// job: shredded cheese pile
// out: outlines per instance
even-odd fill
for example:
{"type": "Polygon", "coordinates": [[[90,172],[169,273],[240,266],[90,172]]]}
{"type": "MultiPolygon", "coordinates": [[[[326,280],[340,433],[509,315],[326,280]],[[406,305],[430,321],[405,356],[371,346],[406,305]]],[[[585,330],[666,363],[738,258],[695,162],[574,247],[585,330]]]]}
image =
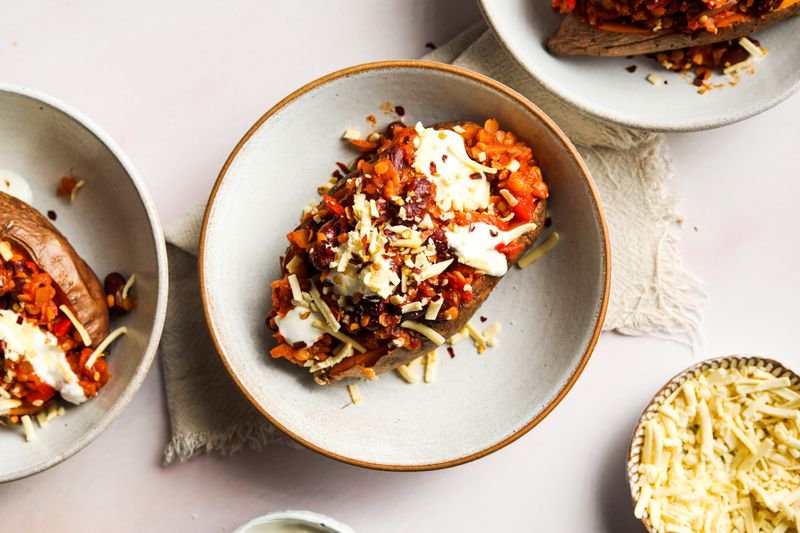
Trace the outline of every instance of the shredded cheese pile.
{"type": "Polygon", "coordinates": [[[638,519],[646,516],[655,531],[680,533],[701,532],[781,532],[800,529],[800,387],[786,376],[778,377],[759,367],[751,366],[709,369],[688,380],[664,401],[652,417],[643,423],[644,434],[639,469],[639,496],[634,511],[638,519]]]}

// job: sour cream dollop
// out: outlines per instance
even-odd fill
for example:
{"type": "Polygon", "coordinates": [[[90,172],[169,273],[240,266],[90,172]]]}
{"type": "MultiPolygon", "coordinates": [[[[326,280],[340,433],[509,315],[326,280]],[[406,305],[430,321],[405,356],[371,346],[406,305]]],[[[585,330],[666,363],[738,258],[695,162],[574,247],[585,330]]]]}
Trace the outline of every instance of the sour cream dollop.
{"type": "Polygon", "coordinates": [[[87,400],[83,389],[79,383],[78,377],[71,368],[62,349],[58,345],[58,340],[52,333],[44,331],[37,326],[24,320],[20,315],[10,310],[0,310],[0,339],[6,342],[5,358],[15,361],[22,357],[28,360],[41,380],[51,386],[60,393],[63,399],[74,404],[81,404],[87,400]]]}
{"type": "Polygon", "coordinates": [[[472,267],[486,274],[500,277],[508,271],[506,255],[496,250],[497,245],[508,244],[528,232],[533,230],[538,226],[534,223],[526,223],[508,231],[502,231],[490,224],[479,222],[466,226],[458,226],[452,231],[445,232],[449,246],[455,250],[459,262],[472,267]]]}
{"type": "Polygon", "coordinates": [[[289,345],[304,341],[307,347],[311,346],[323,335],[322,331],[313,326],[314,321],[324,322],[324,318],[318,313],[309,309],[298,306],[289,311],[284,317],[276,316],[275,320],[281,334],[289,345]]]}
{"type": "Polygon", "coordinates": [[[467,154],[463,136],[454,131],[424,128],[419,124],[415,127],[419,135],[419,145],[416,149],[412,167],[418,172],[423,174],[436,185],[436,203],[445,212],[450,211],[483,210],[488,208],[490,200],[490,185],[484,174],[496,174],[496,170],[472,160],[467,154]]]}

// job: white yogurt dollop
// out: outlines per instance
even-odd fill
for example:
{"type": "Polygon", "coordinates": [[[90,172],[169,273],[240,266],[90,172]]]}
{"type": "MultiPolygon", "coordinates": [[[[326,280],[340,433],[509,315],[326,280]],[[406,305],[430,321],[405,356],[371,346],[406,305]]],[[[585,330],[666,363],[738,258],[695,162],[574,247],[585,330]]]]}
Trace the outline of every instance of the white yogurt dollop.
{"type": "Polygon", "coordinates": [[[83,390],[78,381],[78,377],[73,371],[66,359],[64,351],[58,346],[58,340],[52,333],[44,331],[37,326],[22,319],[20,315],[10,310],[0,310],[0,339],[6,342],[5,358],[15,361],[22,357],[28,360],[41,380],[51,386],[60,393],[63,399],[74,404],[81,404],[87,400],[83,390]]]}
{"type": "Polygon", "coordinates": [[[534,223],[526,223],[508,231],[502,231],[490,224],[479,222],[471,225],[457,227],[452,231],[445,232],[449,246],[455,250],[459,261],[489,275],[500,277],[507,272],[507,259],[506,255],[496,250],[497,245],[508,244],[528,232],[533,230],[538,226],[534,223]]]}
{"type": "Polygon", "coordinates": [[[33,192],[28,182],[24,178],[17,174],[8,170],[0,170],[0,191],[15,197],[24,202],[31,204],[33,200],[33,192]]]}
{"type": "Polygon", "coordinates": [[[304,342],[308,348],[313,345],[324,333],[312,325],[314,321],[324,322],[324,318],[318,313],[303,307],[295,307],[287,313],[284,317],[276,316],[275,320],[281,334],[287,343],[291,345],[300,342],[304,342]]]}
{"type": "Polygon", "coordinates": [[[419,145],[415,152],[413,167],[416,171],[422,173],[436,185],[435,203],[445,212],[450,211],[482,210],[488,208],[490,200],[490,185],[484,173],[495,173],[496,170],[474,161],[467,154],[463,136],[454,131],[424,128],[418,123],[419,145]]]}

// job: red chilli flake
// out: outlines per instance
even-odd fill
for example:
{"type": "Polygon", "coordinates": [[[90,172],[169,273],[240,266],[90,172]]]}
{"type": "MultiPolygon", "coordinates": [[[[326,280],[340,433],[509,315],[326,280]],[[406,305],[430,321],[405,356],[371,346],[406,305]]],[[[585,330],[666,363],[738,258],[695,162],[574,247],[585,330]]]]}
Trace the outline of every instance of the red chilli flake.
{"type": "Polygon", "coordinates": [[[488,318],[484,316],[480,316],[479,318],[482,323],[486,322],[488,319],[488,318]]]}
{"type": "Polygon", "coordinates": [[[397,115],[401,116],[401,117],[405,115],[405,110],[403,106],[398,106],[395,106],[394,110],[397,115]]]}
{"type": "Polygon", "coordinates": [[[431,161],[429,167],[430,165],[430,171],[432,175],[437,175],[437,167],[435,163],[436,162],[431,161]]]}
{"type": "Polygon", "coordinates": [[[455,353],[453,348],[454,347],[450,346],[448,348],[447,346],[447,351],[451,358],[453,358],[455,357],[455,353]]]}

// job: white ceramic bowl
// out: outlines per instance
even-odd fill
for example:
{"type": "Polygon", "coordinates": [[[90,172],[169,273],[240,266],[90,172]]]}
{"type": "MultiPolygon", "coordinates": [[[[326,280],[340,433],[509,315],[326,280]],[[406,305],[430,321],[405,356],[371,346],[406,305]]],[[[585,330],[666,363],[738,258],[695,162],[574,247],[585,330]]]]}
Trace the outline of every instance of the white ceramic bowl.
{"type": "Polygon", "coordinates": [[[52,420],[44,429],[37,428],[37,441],[27,443],[18,429],[0,428],[0,482],[21,478],[41,471],[71,456],[95,439],[114,419],[135,394],[146,374],[154,357],[166,309],[167,271],[164,241],[155,210],[136,171],[117,145],[93,122],[75,110],[51,97],[24,88],[2,85],[0,89],[0,168],[14,172],[26,178],[33,188],[33,206],[44,213],[53,209],[57,215],[56,225],[102,280],[109,272],[136,273],[137,308],[122,319],[112,320],[112,327],[125,324],[130,332],[114,344],[109,361],[112,378],[94,399],[80,406],[67,408],[66,416],[52,420]],[[60,177],[71,171],[86,182],[73,205],[55,196],[60,177]]]}
{"type": "Polygon", "coordinates": [[[270,513],[254,519],[236,529],[233,533],[279,533],[283,532],[290,533],[294,532],[311,533],[354,533],[353,529],[329,517],[308,511],[294,511],[293,510],[270,513]]]}
{"type": "Polygon", "coordinates": [[[603,214],[588,171],[572,145],[546,115],[513,91],[483,76],[442,64],[408,61],[397,61],[364,65],[340,71],[309,84],[280,102],[254,125],[230,156],[213,190],[205,218],[200,257],[201,290],[210,330],[226,367],[247,397],[269,420],[300,443],[336,459],[365,467],[399,470],[429,469],[455,465],[483,456],[520,437],[548,414],[574,383],[588,359],[599,334],[607,300],[609,277],[609,248],[603,214]],[[355,155],[340,138],[345,128],[355,127],[367,134],[367,115],[376,115],[380,129],[396,118],[380,111],[383,102],[404,106],[407,123],[468,119],[481,121],[493,116],[532,146],[551,190],[550,213],[562,240],[552,253],[526,271],[511,270],[478,313],[503,324],[500,346],[479,357],[467,343],[457,346],[453,361],[441,350],[435,384],[410,386],[391,373],[361,385],[364,403],[348,407],[347,391],[340,385],[324,387],[315,384],[306,370],[270,358],[271,336],[264,323],[271,299],[270,282],[278,277],[279,257],[286,249],[285,234],[297,225],[302,207],[315,198],[317,186],[329,177],[336,161],[350,161],[355,155]]]}
{"type": "Polygon", "coordinates": [[[769,51],[765,59],[757,64],[755,75],[742,75],[738,86],[711,90],[704,95],[697,94],[697,89],[678,75],[667,72],[652,59],[639,57],[632,59],[620,58],[566,57],[549,54],[544,43],[558,26],[563,16],[553,13],[550,0],[479,0],[484,16],[502,43],[525,69],[545,87],[560,98],[585,112],[607,120],[639,128],[663,131],[684,131],[710,129],[742,120],[764,111],[784,100],[800,87],[800,55],[797,44],[797,35],[800,30],[800,17],[794,17],[756,34],[769,51]],[[649,73],[655,73],[670,84],[654,86],[644,80],[649,73]],[[634,63],[638,68],[634,74],[624,69],[634,63]]]}

